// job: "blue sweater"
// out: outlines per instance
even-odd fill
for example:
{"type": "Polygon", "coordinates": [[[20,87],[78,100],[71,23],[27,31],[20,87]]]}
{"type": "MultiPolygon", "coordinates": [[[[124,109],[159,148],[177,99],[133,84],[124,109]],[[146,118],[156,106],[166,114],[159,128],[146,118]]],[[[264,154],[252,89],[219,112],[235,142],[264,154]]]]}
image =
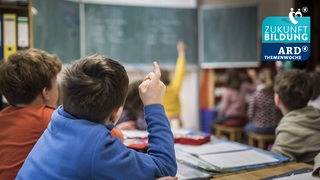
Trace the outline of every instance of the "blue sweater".
{"type": "Polygon", "coordinates": [[[117,138],[111,136],[110,131],[110,127],[88,121],[89,120],[77,119],[63,110],[62,105],[53,113],[51,122],[28,156],[17,176],[17,180],[24,179],[45,180],[52,179],[128,179],[153,179],[164,176],[175,176],[177,169],[174,148],[174,141],[167,117],[165,115],[163,106],[159,104],[154,104],[145,107],[145,118],[147,122],[149,135],[148,140],[149,146],[147,154],[137,152],[131,149],[126,148],[122,142],[117,138]]]}

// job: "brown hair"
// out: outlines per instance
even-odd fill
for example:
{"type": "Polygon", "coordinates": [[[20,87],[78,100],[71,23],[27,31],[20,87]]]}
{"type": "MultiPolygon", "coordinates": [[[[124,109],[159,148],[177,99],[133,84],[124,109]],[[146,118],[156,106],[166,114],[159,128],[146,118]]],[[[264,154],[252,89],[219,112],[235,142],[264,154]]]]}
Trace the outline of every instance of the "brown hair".
{"type": "Polygon", "coordinates": [[[226,86],[229,88],[239,90],[241,86],[241,85],[243,82],[243,80],[240,73],[237,69],[228,69],[226,73],[226,86]]]}
{"type": "Polygon", "coordinates": [[[102,124],[112,122],[105,122],[106,120],[116,108],[118,108],[124,104],[128,89],[128,77],[126,71],[122,65],[116,61],[101,55],[91,55],[93,56],[88,56],[76,61],[73,63],[63,71],[61,79],[61,87],[63,99],[63,106],[65,111],[79,118],[102,124]]]}
{"type": "Polygon", "coordinates": [[[138,114],[143,111],[143,108],[144,106],[139,95],[139,86],[142,82],[142,80],[137,80],[139,81],[132,82],[129,86],[128,90],[128,94],[124,105],[124,109],[126,109],[129,115],[129,116],[133,117],[137,117],[138,114]]]}
{"type": "Polygon", "coordinates": [[[52,87],[51,80],[57,76],[61,69],[61,63],[60,59],[56,56],[48,53],[42,50],[32,48],[30,49],[18,51],[10,56],[7,60],[1,63],[0,68],[0,91],[6,98],[11,105],[22,104],[28,104],[32,102],[41,91],[45,88],[51,89],[52,87]]]}
{"type": "Polygon", "coordinates": [[[160,79],[166,86],[170,84],[171,80],[170,79],[170,74],[169,70],[163,69],[161,69],[161,78],[160,79]]]}
{"type": "Polygon", "coordinates": [[[306,106],[312,95],[313,91],[313,89],[311,79],[307,72],[300,70],[295,69],[291,70],[287,70],[277,75],[276,78],[274,87],[274,91],[278,94],[285,107],[289,110],[293,110],[302,108],[306,106]]]}

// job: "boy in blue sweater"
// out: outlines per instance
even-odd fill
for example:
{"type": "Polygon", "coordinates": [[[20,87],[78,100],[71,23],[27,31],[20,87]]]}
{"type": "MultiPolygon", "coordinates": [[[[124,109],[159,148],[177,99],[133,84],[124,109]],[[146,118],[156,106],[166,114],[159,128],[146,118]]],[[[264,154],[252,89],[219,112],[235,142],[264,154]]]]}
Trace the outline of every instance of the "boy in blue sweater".
{"type": "Polygon", "coordinates": [[[100,55],[92,55],[76,61],[64,70],[61,79],[61,86],[63,97],[63,104],[53,113],[51,121],[47,128],[30,153],[18,174],[16,179],[121,179],[154,179],[167,176],[176,176],[177,167],[174,150],[174,141],[167,117],[165,115],[161,101],[165,92],[165,86],[160,80],[160,69],[157,63],[154,63],[154,71],[149,73],[139,87],[139,93],[144,106],[145,118],[148,125],[147,129],[149,133],[148,141],[149,145],[147,154],[137,152],[131,149],[126,148],[120,139],[112,136],[111,131],[122,111],[123,104],[125,100],[128,88],[128,76],[123,66],[116,61],[100,55]]]}

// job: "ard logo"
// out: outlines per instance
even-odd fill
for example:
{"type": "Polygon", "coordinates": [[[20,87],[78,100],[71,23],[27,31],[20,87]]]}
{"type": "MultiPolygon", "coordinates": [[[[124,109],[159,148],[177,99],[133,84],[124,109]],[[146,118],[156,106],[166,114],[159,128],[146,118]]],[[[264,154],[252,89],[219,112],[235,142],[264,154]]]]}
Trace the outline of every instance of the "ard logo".
{"type": "Polygon", "coordinates": [[[296,12],[292,7],[287,16],[270,16],[264,19],[262,25],[262,61],[280,61],[278,60],[287,61],[303,61],[308,59],[310,55],[310,41],[311,39],[310,34],[311,30],[310,23],[310,16],[303,16],[303,13],[306,13],[308,11],[308,7],[298,8],[296,12]]]}

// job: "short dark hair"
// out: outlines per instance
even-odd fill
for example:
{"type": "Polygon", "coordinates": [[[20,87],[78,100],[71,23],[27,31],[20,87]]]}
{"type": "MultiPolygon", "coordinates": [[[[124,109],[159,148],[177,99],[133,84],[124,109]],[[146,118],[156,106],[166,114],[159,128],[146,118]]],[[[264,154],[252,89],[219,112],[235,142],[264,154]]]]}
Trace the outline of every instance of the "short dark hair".
{"type": "Polygon", "coordinates": [[[32,102],[36,97],[44,88],[51,89],[52,87],[52,79],[55,78],[60,71],[62,66],[60,60],[57,56],[50,54],[45,51],[39,49],[31,48],[32,49],[22,50],[18,51],[8,57],[8,60],[6,60],[0,64],[0,91],[11,105],[22,104],[28,104],[32,102]]]}
{"type": "Polygon", "coordinates": [[[282,102],[287,109],[291,111],[292,110],[299,109],[307,106],[308,103],[312,95],[313,91],[312,82],[310,77],[307,72],[301,70],[295,69],[291,69],[293,70],[287,70],[277,75],[275,81],[274,90],[279,96],[282,102]]]}
{"type": "Polygon", "coordinates": [[[243,79],[240,72],[236,69],[231,68],[233,69],[228,69],[226,73],[226,86],[229,88],[239,90],[244,80],[243,79]]]}
{"type": "Polygon", "coordinates": [[[102,124],[112,122],[105,122],[106,120],[116,108],[118,108],[123,105],[127,94],[129,80],[125,68],[118,62],[102,55],[92,55],[80,59],[73,63],[63,71],[61,79],[61,86],[64,110],[78,118],[83,119],[102,124]]]}
{"type": "Polygon", "coordinates": [[[142,82],[142,80],[138,80],[129,84],[128,94],[123,108],[127,110],[130,117],[137,117],[138,114],[143,111],[144,104],[143,103],[139,95],[139,86],[142,82]]]}

